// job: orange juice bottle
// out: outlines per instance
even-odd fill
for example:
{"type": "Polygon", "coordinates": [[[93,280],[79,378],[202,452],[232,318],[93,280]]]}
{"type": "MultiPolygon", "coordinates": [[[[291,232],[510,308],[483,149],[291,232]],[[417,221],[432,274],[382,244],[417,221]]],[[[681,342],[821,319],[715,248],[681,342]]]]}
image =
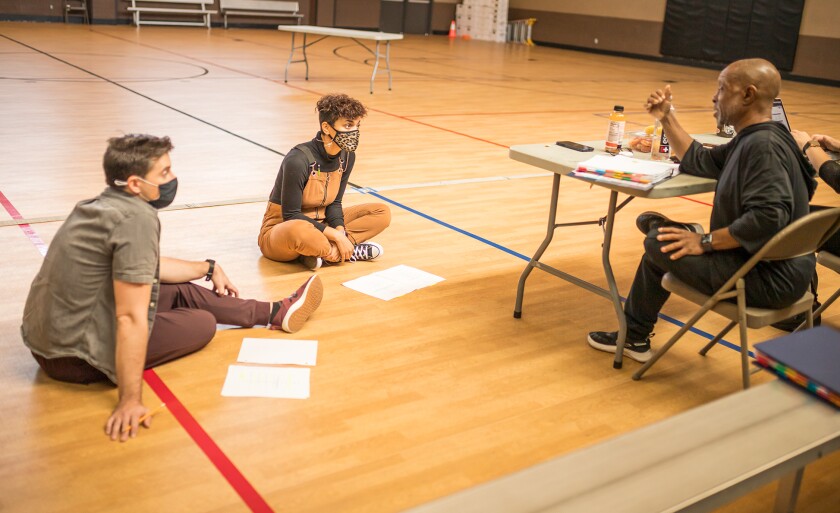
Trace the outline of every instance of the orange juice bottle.
{"type": "Polygon", "coordinates": [[[605,151],[612,154],[616,154],[621,150],[625,127],[625,120],[624,107],[620,105],[615,105],[613,111],[609,117],[609,122],[608,131],[605,144],[605,151]]]}

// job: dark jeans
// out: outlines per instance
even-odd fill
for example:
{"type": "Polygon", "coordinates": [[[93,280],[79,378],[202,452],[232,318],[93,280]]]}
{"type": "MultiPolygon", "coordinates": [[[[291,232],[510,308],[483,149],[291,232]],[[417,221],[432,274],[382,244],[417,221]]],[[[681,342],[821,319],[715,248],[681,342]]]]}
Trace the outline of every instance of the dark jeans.
{"type": "MultiPolygon", "coordinates": [[[[676,260],[670,260],[670,254],[661,252],[661,247],[669,243],[656,240],[657,230],[652,230],[647,236],[644,242],[645,251],[638,268],[624,308],[627,319],[627,338],[634,340],[644,340],[651,334],[659,313],[671,294],[660,285],[665,272],[670,272],[686,284],[707,295],[713,294],[727,280],[729,276],[718,276],[716,270],[725,266],[716,264],[715,259],[726,259],[731,265],[732,253],[725,251],[716,252],[700,255],[689,255],[676,260]]],[[[780,308],[791,304],[803,294],[807,284],[794,284],[781,280],[774,280],[766,273],[759,270],[761,263],[745,275],[746,302],[751,306],[765,308],[780,308]]]]}
{"type": "MultiPolygon", "coordinates": [[[[154,324],[148,343],[145,368],[150,368],[176,359],[199,350],[208,344],[215,334],[217,323],[246,327],[269,324],[270,303],[253,300],[245,300],[228,296],[219,296],[207,289],[191,283],[176,284],[161,284],[154,324]]],[[[105,374],[82,359],[71,357],[48,359],[32,354],[45,373],[54,379],[77,383],[89,383],[108,379],[105,374]]]]}

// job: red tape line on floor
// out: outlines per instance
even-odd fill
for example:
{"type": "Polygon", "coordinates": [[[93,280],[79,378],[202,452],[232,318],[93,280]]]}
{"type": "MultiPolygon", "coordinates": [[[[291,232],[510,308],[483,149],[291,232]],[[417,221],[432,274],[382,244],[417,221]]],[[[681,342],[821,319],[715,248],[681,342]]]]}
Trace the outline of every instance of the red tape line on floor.
{"type": "MultiPolygon", "coordinates": [[[[166,385],[153,369],[144,370],[144,380],[161,400],[166,404],[167,408],[199,447],[254,513],[274,513],[274,511],[235,466],[166,385]]],[[[19,225],[30,241],[44,256],[47,251],[47,246],[30,225],[26,224],[19,225]]],[[[4,194],[0,191],[0,203],[14,220],[24,219],[4,194]]]]}
{"type": "MultiPolygon", "coordinates": [[[[47,252],[47,246],[34,230],[29,224],[18,224],[20,228],[34,246],[35,246],[42,256],[45,256],[47,252]]],[[[11,203],[5,195],[0,191],[0,203],[13,219],[18,221],[23,220],[23,217],[11,203]]]]}
{"type": "Polygon", "coordinates": [[[207,456],[252,511],[256,513],[273,513],[273,510],[247,480],[171,391],[153,369],[144,370],[144,378],[146,382],[194,441],[207,456]]]}

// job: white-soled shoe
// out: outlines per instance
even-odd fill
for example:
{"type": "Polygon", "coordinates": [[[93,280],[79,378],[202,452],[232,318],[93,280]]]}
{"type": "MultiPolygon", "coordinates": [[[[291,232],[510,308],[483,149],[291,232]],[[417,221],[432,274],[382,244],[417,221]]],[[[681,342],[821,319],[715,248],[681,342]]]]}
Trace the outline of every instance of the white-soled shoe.
{"type": "Polygon", "coordinates": [[[363,242],[355,246],[353,253],[349,259],[350,262],[361,261],[367,261],[375,259],[382,255],[385,252],[380,244],[373,242],[363,242]]]}

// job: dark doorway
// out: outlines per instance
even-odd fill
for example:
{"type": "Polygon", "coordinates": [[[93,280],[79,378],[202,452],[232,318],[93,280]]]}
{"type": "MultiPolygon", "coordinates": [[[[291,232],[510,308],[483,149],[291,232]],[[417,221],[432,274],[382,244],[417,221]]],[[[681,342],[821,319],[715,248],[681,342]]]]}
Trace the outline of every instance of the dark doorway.
{"type": "Polygon", "coordinates": [[[423,34],[427,35],[431,33],[431,20],[433,0],[381,0],[379,29],[385,32],[417,34],[423,34]]]}

